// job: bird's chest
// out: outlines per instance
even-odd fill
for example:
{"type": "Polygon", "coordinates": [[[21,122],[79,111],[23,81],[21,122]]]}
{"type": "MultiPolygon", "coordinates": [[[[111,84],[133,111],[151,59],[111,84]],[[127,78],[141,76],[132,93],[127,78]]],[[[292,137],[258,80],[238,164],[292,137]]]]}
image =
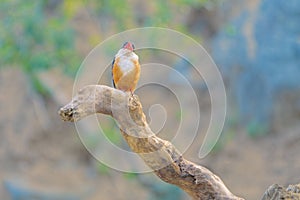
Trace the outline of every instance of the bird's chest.
{"type": "Polygon", "coordinates": [[[132,59],[129,59],[125,57],[120,57],[118,62],[118,66],[123,74],[124,75],[130,72],[135,69],[134,62],[133,63],[132,59]]]}

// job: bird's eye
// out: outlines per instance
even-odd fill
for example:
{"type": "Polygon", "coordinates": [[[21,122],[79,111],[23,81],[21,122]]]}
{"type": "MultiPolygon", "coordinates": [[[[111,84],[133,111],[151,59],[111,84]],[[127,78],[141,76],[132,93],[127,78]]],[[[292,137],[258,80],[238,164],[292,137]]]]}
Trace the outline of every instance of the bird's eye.
{"type": "Polygon", "coordinates": [[[127,42],[126,41],[123,45],[123,48],[129,43],[127,42]]]}

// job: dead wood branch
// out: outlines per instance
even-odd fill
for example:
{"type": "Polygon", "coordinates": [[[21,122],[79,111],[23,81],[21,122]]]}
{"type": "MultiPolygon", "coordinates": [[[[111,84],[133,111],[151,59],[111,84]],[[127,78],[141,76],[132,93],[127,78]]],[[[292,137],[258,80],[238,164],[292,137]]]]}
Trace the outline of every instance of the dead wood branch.
{"type": "Polygon", "coordinates": [[[232,194],[223,183],[220,178],[206,168],[186,160],[182,156],[174,146],[169,142],[158,138],[151,130],[146,122],[146,118],[142,110],[142,106],[137,96],[132,96],[123,92],[106,86],[98,85],[85,86],[70,102],[59,110],[62,120],[74,122],[94,113],[100,113],[110,115],[115,118],[119,125],[123,136],[133,151],[139,154],[144,161],[154,172],[159,178],[168,183],[176,185],[189,194],[194,199],[242,199],[232,194]]]}

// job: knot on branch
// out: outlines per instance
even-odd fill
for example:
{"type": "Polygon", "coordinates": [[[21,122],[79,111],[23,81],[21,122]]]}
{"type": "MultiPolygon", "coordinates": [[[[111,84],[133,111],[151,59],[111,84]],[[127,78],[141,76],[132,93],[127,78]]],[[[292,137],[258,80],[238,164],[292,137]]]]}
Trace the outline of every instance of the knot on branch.
{"type": "Polygon", "coordinates": [[[130,111],[134,111],[142,107],[139,99],[137,95],[133,95],[129,97],[129,106],[128,104],[130,111]]]}
{"type": "Polygon", "coordinates": [[[69,121],[74,122],[75,120],[78,116],[78,112],[74,110],[73,105],[69,104],[71,105],[68,105],[59,109],[58,114],[62,117],[60,118],[64,121],[69,121]]]}

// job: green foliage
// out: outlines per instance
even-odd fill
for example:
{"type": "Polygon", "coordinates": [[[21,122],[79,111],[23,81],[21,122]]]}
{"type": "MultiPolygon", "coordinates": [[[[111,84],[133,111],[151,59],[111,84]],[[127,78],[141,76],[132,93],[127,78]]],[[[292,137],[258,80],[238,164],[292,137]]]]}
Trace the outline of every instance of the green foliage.
{"type": "Polygon", "coordinates": [[[97,169],[99,173],[104,175],[108,175],[111,169],[109,167],[102,163],[98,162],[97,163],[97,169]]]}
{"type": "Polygon", "coordinates": [[[132,179],[136,179],[138,175],[137,173],[125,172],[124,171],[123,175],[125,178],[131,180],[132,179]]]}
{"type": "Polygon", "coordinates": [[[179,110],[177,110],[175,114],[176,119],[180,122],[183,118],[183,114],[181,109],[179,110]]]}
{"type": "Polygon", "coordinates": [[[251,123],[249,123],[246,128],[248,135],[254,138],[257,137],[265,135],[268,133],[268,128],[265,126],[264,126],[257,122],[258,123],[253,122],[251,123]]]}
{"type": "Polygon", "coordinates": [[[0,6],[0,13],[1,17],[0,26],[0,58],[1,56],[0,65],[8,67],[15,66],[20,67],[29,74],[33,81],[34,87],[42,92],[42,85],[36,79],[36,72],[54,67],[60,67],[70,74],[74,74],[79,64],[78,57],[74,50],[74,33],[68,24],[68,18],[57,10],[53,11],[51,15],[47,10],[47,0],[42,0],[38,1],[34,0],[2,0],[0,6]]]}
{"type": "Polygon", "coordinates": [[[114,1],[108,0],[99,0],[98,3],[98,12],[105,16],[106,17],[110,16],[114,18],[117,24],[118,29],[120,30],[124,30],[130,27],[130,25],[132,22],[133,17],[132,14],[133,14],[132,9],[128,3],[123,0],[112,0],[114,1]]]}
{"type": "Polygon", "coordinates": [[[179,5],[183,5],[195,7],[199,7],[208,6],[208,4],[215,4],[221,1],[219,0],[175,0],[176,4],[179,5]]]}
{"type": "Polygon", "coordinates": [[[236,117],[236,115],[231,115],[227,120],[225,123],[222,134],[221,133],[220,137],[217,142],[214,146],[212,150],[213,154],[214,153],[221,151],[224,147],[227,144],[232,140],[233,140],[237,133],[238,125],[238,120],[236,117]]]}
{"type": "Polygon", "coordinates": [[[118,128],[113,121],[112,119],[112,122],[107,125],[109,126],[102,126],[102,129],[104,134],[109,140],[110,141],[116,145],[120,145],[122,141],[122,137],[118,128]]]}
{"type": "Polygon", "coordinates": [[[43,95],[45,96],[49,95],[49,91],[50,92],[36,76],[32,74],[30,74],[30,78],[31,82],[33,85],[35,89],[38,93],[43,95]]]}
{"type": "Polygon", "coordinates": [[[182,190],[176,186],[160,181],[155,182],[151,183],[147,186],[148,190],[150,191],[149,196],[147,199],[150,200],[162,199],[167,200],[178,200],[182,199],[182,190]]]}
{"type": "Polygon", "coordinates": [[[216,144],[214,146],[212,150],[212,153],[215,153],[221,151],[227,143],[228,144],[236,135],[236,130],[232,129],[234,128],[229,128],[224,131],[223,132],[220,137],[216,144]]]}
{"type": "Polygon", "coordinates": [[[225,31],[228,36],[236,36],[237,35],[237,31],[236,27],[230,24],[225,27],[225,31]]]}
{"type": "Polygon", "coordinates": [[[106,27],[114,28],[118,31],[122,31],[131,28],[144,26],[145,27],[149,26],[168,27],[179,30],[185,32],[187,28],[176,20],[176,16],[180,15],[180,12],[183,12],[182,8],[191,7],[198,8],[214,5],[223,0],[179,0],[167,1],[155,0],[147,2],[147,12],[142,12],[139,10],[140,6],[135,6],[139,4],[128,0],[98,0],[94,0],[92,4],[90,0],[90,2],[95,10],[94,11],[95,15],[103,19],[107,19],[101,24],[103,25],[107,20],[112,22],[106,27]]]}
{"type": "Polygon", "coordinates": [[[169,8],[169,3],[166,1],[162,1],[156,0],[155,3],[155,17],[149,18],[150,19],[148,22],[151,27],[151,25],[158,26],[166,26],[169,24],[170,24],[172,17],[173,17],[170,9],[169,8]]]}
{"type": "MultiPolygon", "coordinates": [[[[54,67],[61,67],[68,75],[75,75],[81,61],[75,50],[74,42],[75,38],[75,34],[70,24],[70,20],[75,17],[79,9],[88,7],[89,11],[93,16],[97,16],[100,24],[107,24],[103,29],[107,28],[113,31],[120,31],[135,27],[148,26],[154,26],[169,27],[187,33],[187,28],[175,19],[185,7],[201,7],[211,3],[211,1],[205,0],[183,0],[165,1],[155,0],[147,2],[149,10],[145,14],[138,9],[137,2],[118,0],[93,0],[89,1],[73,0],[65,0],[58,2],[48,0],[1,0],[0,9],[0,15],[1,19],[0,24],[0,67],[4,66],[8,67],[15,66],[20,67],[29,74],[35,87],[38,91],[45,92],[42,84],[36,80],[36,72],[54,67]],[[55,6],[51,5],[54,2],[55,6]]],[[[218,0],[212,1],[217,2],[218,0]]]]}
{"type": "Polygon", "coordinates": [[[85,137],[81,137],[81,139],[88,149],[96,149],[99,144],[99,142],[101,139],[100,134],[102,133],[94,132],[88,132],[83,136],[85,137]]]}

